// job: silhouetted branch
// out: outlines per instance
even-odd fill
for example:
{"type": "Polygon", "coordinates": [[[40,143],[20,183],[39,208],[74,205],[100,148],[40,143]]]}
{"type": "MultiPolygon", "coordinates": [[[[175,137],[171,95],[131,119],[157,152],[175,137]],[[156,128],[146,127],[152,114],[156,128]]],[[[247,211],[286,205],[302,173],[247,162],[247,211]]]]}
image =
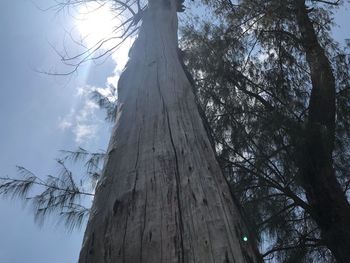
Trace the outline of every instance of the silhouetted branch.
{"type": "Polygon", "coordinates": [[[81,187],[74,181],[72,173],[65,165],[62,159],[57,161],[61,168],[61,173],[57,176],[47,175],[45,179],[42,179],[27,169],[21,166],[17,166],[18,172],[21,178],[0,177],[0,195],[14,199],[19,198],[26,204],[27,202],[31,202],[34,209],[35,221],[42,224],[47,215],[54,213],[56,213],[63,217],[65,225],[70,229],[80,226],[84,218],[87,216],[89,209],[81,205],[81,197],[94,197],[93,193],[84,190],[81,182],[81,187]]]}

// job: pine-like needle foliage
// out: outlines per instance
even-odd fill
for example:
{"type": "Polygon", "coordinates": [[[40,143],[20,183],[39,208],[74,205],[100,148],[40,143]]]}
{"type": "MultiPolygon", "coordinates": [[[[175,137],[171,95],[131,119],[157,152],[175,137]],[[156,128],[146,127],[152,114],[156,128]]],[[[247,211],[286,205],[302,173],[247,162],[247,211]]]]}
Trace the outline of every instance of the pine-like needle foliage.
{"type": "Polygon", "coordinates": [[[117,109],[117,90],[113,85],[109,85],[109,88],[104,90],[105,91],[103,94],[101,90],[97,89],[92,92],[92,97],[98,104],[100,108],[105,110],[106,114],[105,120],[109,122],[114,123],[116,117],[117,109]]]}
{"type": "Polygon", "coordinates": [[[93,198],[95,185],[101,173],[101,168],[104,156],[104,152],[91,153],[81,147],[74,151],[62,151],[63,157],[57,160],[59,172],[56,176],[48,175],[42,178],[25,168],[17,165],[18,173],[18,178],[14,178],[6,177],[0,178],[0,195],[14,199],[18,198],[26,204],[30,202],[34,211],[35,221],[41,225],[49,215],[56,215],[55,219],[58,223],[62,223],[70,230],[80,227],[89,214],[89,208],[90,203],[87,198],[93,198]],[[72,171],[68,169],[65,162],[67,161],[78,162],[82,163],[86,174],[84,177],[78,177],[74,178],[72,171]]]}
{"type": "MultiPolygon", "coordinates": [[[[217,18],[217,23],[196,18],[195,23],[191,21],[182,31],[182,46],[187,64],[197,84],[197,95],[211,128],[217,151],[218,157],[232,187],[244,209],[251,226],[260,241],[262,254],[267,262],[333,262],[332,256],[324,244],[317,225],[310,217],[311,210],[301,186],[298,163],[300,154],[298,147],[305,136],[305,121],[307,117],[311,86],[310,75],[304,52],[301,46],[298,29],[296,25],[292,1],[276,1],[242,0],[237,3],[230,1],[211,1],[209,7],[217,18]]],[[[320,5],[318,1],[312,1],[309,14],[312,19],[320,41],[332,63],[337,84],[337,110],[336,143],[334,161],[338,179],[346,192],[349,188],[349,158],[350,82],[349,51],[341,48],[330,36],[332,9],[327,5],[320,5]]]]}
{"type": "Polygon", "coordinates": [[[62,160],[65,161],[69,161],[75,163],[82,164],[82,170],[85,171],[86,175],[84,179],[88,179],[88,181],[91,181],[92,185],[91,189],[94,189],[97,181],[99,178],[102,172],[102,166],[105,155],[105,152],[102,151],[98,152],[90,152],[85,149],[81,147],[78,148],[78,149],[74,151],[66,150],[60,150],[63,155],[62,160]]]}

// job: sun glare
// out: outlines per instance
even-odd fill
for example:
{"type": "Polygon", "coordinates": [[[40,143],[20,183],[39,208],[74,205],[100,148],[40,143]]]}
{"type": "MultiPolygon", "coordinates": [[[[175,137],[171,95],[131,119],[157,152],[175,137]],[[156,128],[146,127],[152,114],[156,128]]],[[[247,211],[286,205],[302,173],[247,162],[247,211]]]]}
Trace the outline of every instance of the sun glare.
{"type": "Polygon", "coordinates": [[[111,6],[107,4],[99,4],[95,2],[91,2],[80,6],[76,18],[76,25],[78,30],[82,37],[84,42],[89,46],[95,45],[98,42],[104,39],[106,39],[112,36],[118,21],[114,16],[111,10],[111,6]]]}
{"type": "Polygon", "coordinates": [[[122,17],[116,17],[111,5],[106,2],[102,4],[97,1],[92,1],[79,6],[77,14],[75,17],[75,24],[78,31],[81,36],[81,40],[88,48],[97,49],[93,52],[102,53],[107,50],[111,50],[111,58],[115,61],[116,67],[112,77],[108,78],[107,82],[116,86],[120,73],[128,60],[128,52],[135,38],[130,36],[123,40],[116,38],[107,41],[101,46],[98,45],[103,41],[120,35],[120,31],[116,30],[117,27],[122,24],[122,17]]]}

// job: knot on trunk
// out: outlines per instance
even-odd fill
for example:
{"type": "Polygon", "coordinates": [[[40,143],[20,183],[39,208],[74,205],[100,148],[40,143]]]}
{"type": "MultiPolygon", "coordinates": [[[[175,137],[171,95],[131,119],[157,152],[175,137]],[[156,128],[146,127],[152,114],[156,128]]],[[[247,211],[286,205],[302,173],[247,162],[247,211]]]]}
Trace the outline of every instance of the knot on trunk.
{"type": "Polygon", "coordinates": [[[178,12],[183,12],[185,11],[185,7],[184,4],[185,0],[176,0],[177,13],[178,12]]]}

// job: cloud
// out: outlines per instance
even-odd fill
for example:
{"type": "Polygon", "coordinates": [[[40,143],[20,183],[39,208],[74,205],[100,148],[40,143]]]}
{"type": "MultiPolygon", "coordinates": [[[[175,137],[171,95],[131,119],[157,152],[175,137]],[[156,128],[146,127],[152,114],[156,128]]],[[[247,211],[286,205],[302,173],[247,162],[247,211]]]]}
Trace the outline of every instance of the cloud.
{"type": "Polygon", "coordinates": [[[99,107],[96,103],[89,98],[85,98],[83,107],[79,110],[75,118],[78,123],[82,123],[87,122],[95,118],[95,111],[100,108],[99,107]]]}
{"type": "Polygon", "coordinates": [[[119,69],[118,71],[117,68],[119,67],[116,67],[113,73],[113,75],[112,75],[107,78],[107,84],[108,86],[113,85],[111,86],[117,87],[120,75],[119,69]]]}
{"type": "Polygon", "coordinates": [[[72,118],[74,114],[75,110],[73,109],[71,109],[71,110],[67,115],[63,117],[59,116],[58,121],[58,128],[63,131],[64,131],[72,127],[73,125],[72,118]]]}
{"type": "Polygon", "coordinates": [[[99,107],[97,103],[91,99],[91,92],[98,88],[89,86],[79,87],[77,89],[76,98],[78,102],[77,105],[72,108],[68,114],[63,117],[61,115],[58,119],[58,128],[63,131],[68,131],[73,133],[75,142],[78,144],[81,144],[89,140],[92,140],[96,135],[101,123],[103,122],[97,115],[97,111],[99,107]]]}
{"type": "Polygon", "coordinates": [[[71,122],[64,118],[59,117],[59,122],[58,127],[62,130],[64,131],[65,130],[69,128],[73,125],[72,122],[71,122]]]}
{"type": "Polygon", "coordinates": [[[118,78],[124,68],[129,58],[129,51],[133,44],[136,38],[134,37],[129,37],[114,51],[111,57],[115,61],[117,65],[114,71],[114,76],[118,75],[118,78]]]}
{"type": "MultiPolygon", "coordinates": [[[[101,95],[106,97],[110,102],[115,103],[117,99],[117,95],[114,89],[117,85],[120,75],[126,64],[129,58],[129,50],[134,42],[135,38],[128,38],[113,52],[111,56],[116,65],[114,70],[106,80],[105,87],[97,87],[89,85],[81,86],[77,88],[75,96],[78,102],[66,116],[59,117],[58,122],[58,128],[65,132],[70,132],[74,135],[74,139],[77,144],[81,144],[87,141],[95,138],[98,131],[104,122],[103,118],[97,117],[97,110],[99,109],[99,105],[91,98],[91,93],[94,91],[98,91],[101,95]]],[[[102,49],[106,48],[104,45],[102,49]]]]}
{"type": "Polygon", "coordinates": [[[75,135],[75,140],[79,145],[88,139],[92,139],[96,134],[98,128],[97,125],[89,124],[81,124],[79,123],[74,127],[73,132],[75,135]]]}

